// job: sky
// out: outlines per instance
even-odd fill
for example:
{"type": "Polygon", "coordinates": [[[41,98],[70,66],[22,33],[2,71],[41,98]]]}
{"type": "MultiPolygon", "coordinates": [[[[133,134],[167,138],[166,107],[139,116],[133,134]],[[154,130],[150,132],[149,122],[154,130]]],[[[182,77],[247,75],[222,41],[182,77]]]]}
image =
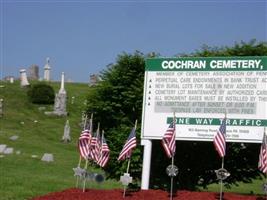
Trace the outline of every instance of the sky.
{"type": "Polygon", "coordinates": [[[163,57],[172,57],[178,54],[195,52],[205,44],[209,46],[232,46],[237,42],[243,41],[247,42],[253,39],[260,41],[267,41],[267,0],[204,0],[173,1],[169,0],[163,1],[96,1],[82,0],[78,1],[26,0],[0,0],[0,75],[0,79],[10,75],[18,78],[20,69],[26,69],[35,64],[39,66],[39,76],[43,77],[43,69],[48,56],[50,59],[52,80],[60,80],[61,72],[65,72],[66,78],[76,82],[88,82],[90,74],[97,74],[103,70],[111,63],[115,63],[118,56],[125,52],[131,54],[138,50],[145,54],[152,52],[157,52],[163,57]]]}

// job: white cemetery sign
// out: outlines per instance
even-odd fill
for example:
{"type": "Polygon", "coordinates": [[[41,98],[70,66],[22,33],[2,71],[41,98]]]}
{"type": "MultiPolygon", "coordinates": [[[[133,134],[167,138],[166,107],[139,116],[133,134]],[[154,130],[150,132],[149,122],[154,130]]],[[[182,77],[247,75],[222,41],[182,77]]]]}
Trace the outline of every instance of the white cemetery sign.
{"type": "Polygon", "coordinates": [[[144,86],[143,105],[141,139],[141,143],[144,147],[143,169],[141,189],[148,189],[149,182],[151,150],[152,146],[151,139],[161,139],[173,117],[173,112],[176,112],[176,140],[203,141],[212,141],[220,124],[226,113],[227,115],[227,129],[226,138],[227,142],[240,142],[261,143],[263,135],[264,126],[267,126],[267,56],[258,56],[254,57],[218,57],[196,58],[189,57],[181,58],[165,58],[147,59],[146,64],[144,86]]]}
{"type": "Polygon", "coordinates": [[[143,106],[142,133],[142,138],[153,139],[161,139],[166,128],[172,119],[173,112],[176,112],[177,125],[176,138],[178,140],[212,141],[224,115],[227,114],[227,141],[236,142],[251,142],[261,143],[263,131],[263,127],[267,125],[267,56],[261,57],[245,57],[189,58],[149,59],[146,61],[145,84],[143,106]]]}

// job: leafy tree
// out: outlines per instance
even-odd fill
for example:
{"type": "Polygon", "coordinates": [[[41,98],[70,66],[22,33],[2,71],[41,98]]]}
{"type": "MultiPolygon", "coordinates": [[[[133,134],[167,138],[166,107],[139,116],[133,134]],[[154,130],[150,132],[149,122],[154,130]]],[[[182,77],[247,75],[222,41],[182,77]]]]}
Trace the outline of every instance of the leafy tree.
{"type": "MultiPolygon", "coordinates": [[[[142,107],[142,103],[145,59],[143,54],[139,52],[136,52],[132,55],[124,53],[118,56],[116,63],[108,65],[107,69],[102,72],[101,77],[101,81],[97,86],[93,88],[88,96],[87,111],[89,113],[94,112],[94,122],[100,122],[102,127],[105,131],[108,144],[111,150],[110,160],[106,170],[108,173],[109,177],[118,178],[122,173],[126,171],[127,163],[117,161],[118,156],[136,120],[138,121],[137,134],[138,141],[140,137],[140,128],[142,107]]],[[[131,160],[131,174],[135,177],[140,177],[141,169],[141,148],[139,145],[134,151],[131,160]]]]}
{"type": "Polygon", "coordinates": [[[31,102],[37,104],[53,104],[54,102],[55,94],[54,90],[51,86],[44,83],[38,83],[29,88],[29,89],[27,92],[28,97],[30,101],[31,102]]]}
{"type": "MultiPolygon", "coordinates": [[[[133,126],[136,119],[138,120],[137,138],[140,138],[140,127],[142,107],[143,91],[143,82],[145,63],[145,58],[150,57],[156,57],[159,55],[154,53],[147,57],[138,51],[133,54],[125,54],[119,55],[115,63],[108,66],[101,74],[102,81],[96,87],[92,88],[88,96],[87,113],[95,112],[94,121],[101,122],[101,127],[105,130],[107,139],[111,150],[111,159],[105,170],[111,178],[118,178],[126,169],[126,162],[120,163],[116,160],[133,126]]],[[[216,182],[216,178],[214,170],[220,168],[221,162],[217,154],[214,149],[212,142],[199,142],[177,141],[177,153],[175,157],[175,163],[179,169],[179,173],[176,179],[176,186],[181,189],[195,189],[199,186],[205,187],[211,183],[216,182]]],[[[225,162],[225,166],[232,175],[226,180],[229,186],[239,181],[250,182],[253,178],[257,177],[261,174],[257,169],[258,154],[260,146],[259,144],[251,144],[227,143],[227,156],[225,162]]],[[[179,54],[179,56],[191,57],[222,56],[258,56],[267,55],[267,44],[262,42],[256,42],[256,40],[252,40],[247,43],[243,42],[237,43],[231,47],[210,47],[205,45],[199,50],[190,54],[179,54]]],[[[151,173],[151,187],[156,188],[168,188],[170,180],[165,171],[167,166],[170,162],[165,156],[159,141],[153,141],[151,173]]],[[[139,144],[132,157],[131,168],[131,175],[135,178],[139,179],[141,174],[142,164],[142,150],[139,144]]]]}

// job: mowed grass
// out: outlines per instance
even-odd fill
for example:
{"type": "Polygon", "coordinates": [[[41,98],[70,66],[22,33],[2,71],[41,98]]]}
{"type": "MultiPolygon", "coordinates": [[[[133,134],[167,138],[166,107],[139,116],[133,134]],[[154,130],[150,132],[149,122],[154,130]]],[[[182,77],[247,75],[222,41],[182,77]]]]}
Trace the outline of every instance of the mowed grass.
{"type": "MultiPolygon", "coordinates": [[[[76,186],[76,179],[73,175],[73,168],[77,166],[79,159],[79,155],[77,149],[77,142],[81,129],[80,125],[82,113],[84,106],[84,102],[90,89],[87,84],[77,83],[66,83],[65,88],[67,92],[68,98],[67,110],[69,111],[69,116],[64,117],[48,116],[44,114],[44,111],[52,111],[54,106],[40,105],[34,105],[28,102],[26,93],[26,89],[19,86],[19,82],[15,82],[14,84],[4,83],[5,87],[0,89],[0,98],[4,98],[4,115],[0,120],[0,144],[5,144],[9,147],[14,147],[14,153],[10,155],[4,155],[0,160],[0,200],[10,200],[31,199],[32,197],[76,186]],[[68,118],[70,124],[72,141],[68,144],[60,142],[64,132],[64,124],[68,118]],[[44,153],[53,153],[55,162],[47,163],[40,160],[44,153]],[[15,134],[20,137],[15,141],[8,139],[15,134]],[[46,108],[43,112],[38,109],[43,106],[46,108]],[[74,103],[71,104],[72,97],[75,97],[74,103]],[[36,155],[38,158],[32,158],[32,155],[36,155]]],[[[117,188],[122,186],[116,181],[108,180],[101,185],[94,183],[90,183],[89,187],[96,188],[117,188]]],[[[58,92],[61,83],[49,83],[55,88],[55,92],[58,92]]],[[[100,169],[91,168],[94,171],[100,169]]]]}
{"type": "MultiPolygon", "coordinates": [[[[263,185],[265,182],[265,180],[263,179],[256,179],[249,183],[243,183],[241,182],[236,185],[232,185],[231,188],[226,188],[228,187],[223,186],[223,191],[226,192],[236,193],[250,195],[256,194],[254,195],[264,195],[263,186],[263,185]]],[[[210,184],[207,189],[202,189],[202,191],[220,192],[220,184],[210,184]]]]}

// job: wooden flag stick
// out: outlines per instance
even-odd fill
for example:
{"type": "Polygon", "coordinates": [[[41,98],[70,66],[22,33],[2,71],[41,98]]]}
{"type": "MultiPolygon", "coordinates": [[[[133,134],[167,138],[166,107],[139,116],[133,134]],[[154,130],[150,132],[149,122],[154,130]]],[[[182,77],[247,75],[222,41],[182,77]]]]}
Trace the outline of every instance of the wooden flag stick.
{"type": "MultiPolygon", "coordinates": [[[[223,180],[220,180],[220,200],[224,199],[223,198],[223,180]]],[[[224,157],[222,157],[221,167],[223,170],[224,166],[224,157]]]]}
{"type": "MultiPolygon", "coordinates": [[[[129,172],[130,164],[130,160],[131,160],[129,157],[128,162],[127,169],[126,173],[128,174],[129,172]]],[[[127,186],[125,184],[124,189],[123,198],[125,198],[127,186]]]]}
{"type": "MultiPolygon", "coordinates": [[[[129,173],[130,163],[131,158],[128,159],[128,164],[126,173],[129,173]]],[[[137,125],[137,119],[135,122],[135,126],[134,127],[136,131],[137,125]]]]}
{"type": "MultiPolygon", "coordinates": [[[[224,199],[223,198],[223,180],[220,180],[220,200],[224,199]]],[[[223,155],[221,162],[221,168],[224,169],[224,157],[223,155]]],[[[225,117],[226,119],[227,114],[225,111],[225,117]]]]}
{"type": "MultiPolygon", "coordinates": [[[[130,157],[128,160],[128,163],[126,172],[128,175],[129,172],[131,159],[130,157]]],[[[127,186],[124,186],[124,189],[123,198],[125,198],[127,186]]],[[[135,121],[135,126],[134,127],[136,131],[137,125],[137,118],[135,121]]]]}
{"type": "MultiPolygon", "coordinates": [[[[90,135],[92,133],[93,129],[93,122],[92,124],[93,120],[93,113],[91,114],[90,123],[90,133],[91,131],[90,135]]],[[[83,184],[83,192],[85,192],[86,181],[86,177],[84,177],[83,184]]],[[[88,155],[87,157],[84,169],[85,169],[86,172],[88,165],[88,155]]],[[[88,148],[90,148],[90,144],[88,144],[88,148]]]]}
{"type": "Polygon", "coordinates": [[[83,130],[85,130],[87,122],[87,114],[86,114],[84,122],[84,125],[83,130]]]}
{"type": "Polygon", "coordinates": [[[93,129],[93,113],[91,113],[90,124],[90,131],[92,135],[93,129]]]}
{"type": "MultiPolygon", "coordinates": [[[[87,177],[84,177],[83,184],[83,192],[85,192],[86,178],[87,177]]],[[[88,160],[86,160],[85,167],[84,169],[86,170],[88,166],[88,160]]]]}
{"type": "MultiPolygon", "coordinates": [[[[86,113],[85,117],[83,130],[85,130],[87,121],[87,115],[86,113]]],[[[81,154],[79,157],[78,167],[80,167],[82,159],[81,154]]],[[[77,176],[76,181],[76,189],[78,187],[79,181],[79,176],[77,176]]]]}
{"type": "MultiPolygon", "coordinates": [[[[171,181],[170,196],[170,200],[173,200],[173,176],[171,176],[171,181]]],[[[176,126],[175,128],[176,124],[176,120],[175,111],[173,114],[173,126],[174,130],[176,130],[176,126]]],[[[172,155],[172,169],[174,166],[174,155],[172,155]]]]}
{"type": "MultiPolygon", "coordinates": [[[[170,200],[173,200],[173,176],[171,176],[171,182],[170,195],[170,200]]],[[[172,169],[174,165],[174,156],[172,156],[172,169]]]]}

